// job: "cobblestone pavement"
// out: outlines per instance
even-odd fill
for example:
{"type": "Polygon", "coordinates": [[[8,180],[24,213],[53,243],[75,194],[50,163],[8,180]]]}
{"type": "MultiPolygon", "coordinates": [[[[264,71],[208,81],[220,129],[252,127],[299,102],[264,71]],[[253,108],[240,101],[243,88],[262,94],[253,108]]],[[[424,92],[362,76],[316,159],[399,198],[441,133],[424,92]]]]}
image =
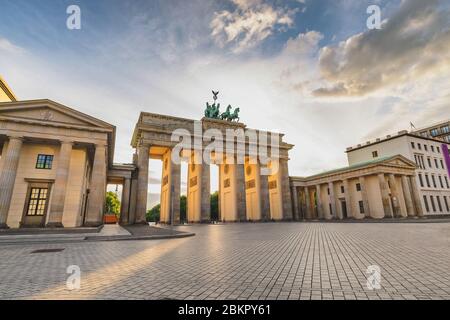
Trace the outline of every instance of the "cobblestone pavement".
{"type": "Polygon", "coordinates": [[[178,229],[197,233],[195,237],[179,239],[148,241],[99,242],[84,242],[23,245],[0,245],[0,299],[18,298],[35,299],[47,298],[66,299],[241,299],[450,299],[450,223],[404,224],[373,224],[357,223],[349,224],[327,223],[250,223],[242,224],[186,226],[178,229]],[[379,265],[381,269],[381,290],[368,290],[366,284],[366,268],[370,265],[379,265]],[[69,291],[66,286],[66,268],[70,265],[78,265],[81,269],[81,289],[69,291]],[[65,248],[62,252],[40,253],[31,253],[34,249],[65,248]]]}

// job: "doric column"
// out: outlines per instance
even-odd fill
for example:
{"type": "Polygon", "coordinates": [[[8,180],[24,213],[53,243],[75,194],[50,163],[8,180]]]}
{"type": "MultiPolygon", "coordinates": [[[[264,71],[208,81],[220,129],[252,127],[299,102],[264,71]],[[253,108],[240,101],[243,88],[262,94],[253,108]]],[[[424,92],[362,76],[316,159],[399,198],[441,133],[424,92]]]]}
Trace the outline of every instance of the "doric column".
{"type": "Polygon", "coordinates": [[[211,194],[210,189],[210,165],[203,160],[201,166],[201,218],[201,222],[210,222],[211,218],[210,201],[211,194]]]}
{"type": "Polygon", "coordinates": [[[96,145],[92,171],[91,178],[88,210],[85,225],[88,226],[98,226],[103,224],[103,217],[106,193],[107,166],[106,145],[96,145]]]}
{"type": "Polygon", "coordinates": [[[317,186],[316,184],[316,189],[317,207],[318,217],[319,219],[323,219],[324,217],[324,210],[321,198],[321,191],[320,184],[318,184],[317,186]]]}
{"type": "Polygon", "coordinates": [[[129,211],[128,220],[128,224],[134,224],[136,220],[136,216],[137,198],[137,193],[138,187],[137,189],[138,184],[137,173],[135,178],[134,174],[135,175],[134,173],[133,176],[131,180],[130,197],[129,211]]]}
{"type": "Polygon", "coordinates": [[[148,187],[149,165],[149,159],[150,145],[140,145],[138,148],[138,154],[137,165],[138,169],[137,190],[137,200],[135,214],[135,224],[142,224],[146,223],[146,217],[148,194],[148,187]]]}
{"type": "Polygon", "coordinates": [[[360,182],[362,201],[363,201],[364,213],[365,217],[370,217],[370,209],[368,196],[367,192],[367,188],[366,181],[364,176],[360,176],[362,177],[359,177],[359,184],[360,182]]]}
{"type": "Polygon", "coordinates": [[[390,201],[388,187],[385,179],[385,175],[383,173],[379,173],[381,174],[378,174],[379,185],[382,199],[382,203],[384,212],[384,217],[390,217],[394,216],[392,214],[390,201]]]}
{"type": "Polygon", "coordinates": [[[347,213],[347,218],[356,218],[354,213],[352,204],[353,198],[351,195],[351,193],[349,181],[348,179],[345,179],[343,180],[344,192],[345,201],[347,213]]]}
{"type": "Polygon", "coordinates": [[[413,200],[412,198],[410,185],[408,177],[406,175],[402,175],[401,178],[403,193],[403,194],[405,201],[407,213],[407,216],[411,216],[409,217],[415,216],[415,212],[413,200]]]}
{"type": "Polygon", "coordinates": [[[416,212],[418,217],[423,217],[424,213],[423,214],[423,209],[421,204],[419,192],[418,190],[416,181],[414,176],[409,176],[409,180],[411,188],[413,200],[416,212]]]}
{"type": "Polygon", "coordinates": [[[125,178],[123,183],[122,194],[121,209],[120,218],[120,222],[123,224],[128,224],[130,220],[129,212],[130,202],[131,183],[131,179],[129,178],[125,178]]]}
{"type": "Polygon", "coordinates": [[[291,196],[293,200],[293,220],[299,220],[299,214],[298,197],[297,186],[292,186],[291,189],[291,196]]]}
{"type": "Polygon", "coordinates": [[[69,174],[70,166],[71,155],[73,146],[73,142],[66,141],[62,141],[61,144],[57,164],[54,187],[53,188],[52,197],[47,225],[47,227],[63,227],[62,220],[64,211],[64,207],[66,195],[67,190],[66,189],[69,174]]]}
{"type": "MultiPolygon", "coordinates": [[[[181,173],[181,167],[180,163],[176,164],[172,161],[171,166],[171,193],[170,191],[171,197],[171,202],[169,214],[173,211],[173,220],[174,218],[173,224],[180,224],[180,195],[181,173]]],[[[171,221],[172,217],[168,220],[171,221]]]]}
{"type": "Polygon", "coordinates": [[[245,168],[244,164],[235,164],[236,184],[236,202],[237,216],[240,222],[241,221],[247,221],[246,210],[246,201],[245,178],[245,168]]]}
{"type": "Polygon", "coordinates": [[[3,165],[0,177],[0,228],[8,228],[7,224],[6,224],[15,181],[18,167],[23,140],[21,137],[10,137],[8,145],[6,152],[2,156],[3,165]]]}
{"type": "Polygon", "coordinates": [[[331,206],[331,216],[336,219],[338,218],[337,213],[336,202],[334,186],[334,182],[329,182],[328,186],[329,190],[329,199],[331,206]]]}
{"type": "Polygon", "coordinates": [[[395,177],[395,175],[391,173],[388,176],[391,194],[392,198],[393,208],[393,213],[394,217],[399,217],[403,216],[402,211],[401,213],[400,199],[397,185],[395,177]]]}
{"type": "Polygon", "coordinates": [[[304,187],[305,199],[305,204],[306,214],[305,218],[308,220],[312,219],[312,209],[310,195],[308,187],[304,187]]]}
{"type": "Polygon", "coordinates": [[[260,176],[260,188],[261,210],[261,219],[262,221],[266,221],[270,219],[270,205],[269,192],[268,179],[268,175],[261,175],[261,166],[259,166],[260,176]]]}
{"type": "Polygon", "coordinates": [[[290,188],[289,173],[288,167],[288,163],[286,159],[279,159],[279,171],[281,183],[281,190],[282,194],[281,196],[283,213],[282,211],[283,220],[292,220],[292,204],[290,188]]]}

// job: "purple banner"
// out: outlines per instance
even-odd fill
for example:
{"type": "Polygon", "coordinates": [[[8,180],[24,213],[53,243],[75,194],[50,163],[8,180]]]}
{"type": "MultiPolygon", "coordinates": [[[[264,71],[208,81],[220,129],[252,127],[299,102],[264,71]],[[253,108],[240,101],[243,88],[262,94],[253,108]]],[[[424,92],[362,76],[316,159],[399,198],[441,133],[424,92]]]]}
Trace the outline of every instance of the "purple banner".
{"type": "Polygon", "coordinates": [[[449,150],[447,144],[442,144],[441,150],[442,150],[446,165],[447,169],[448,176],[450,179],[450,157],[449,150]]]}

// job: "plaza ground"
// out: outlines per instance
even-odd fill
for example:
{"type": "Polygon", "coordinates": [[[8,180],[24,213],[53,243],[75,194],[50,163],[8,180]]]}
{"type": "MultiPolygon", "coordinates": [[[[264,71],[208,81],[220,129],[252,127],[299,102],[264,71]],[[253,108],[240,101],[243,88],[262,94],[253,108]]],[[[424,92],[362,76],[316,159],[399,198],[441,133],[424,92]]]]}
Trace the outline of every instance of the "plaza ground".
{"type": "Polygon", "coordinates": [[[0,299],[286,299],[450,299],[450,222],[436,223],[254,223],[182,226],[179,230],[194,232],[197,236],[179,239],[144,241],[85,242],[0,245],[0,299]],[[378,265],[381,269],[381,290],[368,290],[366,284],[366,270],[369,265],[378,265]],[[81,289],[69,291],[66,286],[67,268],[71,265],[78,265],[81,270],[81,289]],[[35,249],[65,249],[59,252],[32,253],[35,249]]]}

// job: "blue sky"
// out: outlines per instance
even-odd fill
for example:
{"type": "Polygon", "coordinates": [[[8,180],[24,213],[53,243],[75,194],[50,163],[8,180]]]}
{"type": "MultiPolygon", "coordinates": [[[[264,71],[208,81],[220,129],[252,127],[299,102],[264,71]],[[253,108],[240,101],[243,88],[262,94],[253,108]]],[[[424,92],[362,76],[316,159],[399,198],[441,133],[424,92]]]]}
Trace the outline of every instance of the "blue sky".
{"type": "Polygon", "coordinates": [[[202,117],[205,102],[211,100],[210,89],[220,90],[221,103],[240,107],[242,121],[250,127],[280,131],[286,134],[285,141],[296,145],[291,154],[290,171],[291,175],[308,175],[346,164],[345,148],[371,138],[408,128],[410,120],[418,126],[450,117],[450,30],[448,1],[392,0],[365,1],[351,0],[220,0],[149,1],[99,0],[80,1],[70,0],[0,0],[0,73],[7,81],[20,99],[49,98],[105,120],[117,126],[116,162],[131,162],[132,149],[129,145],[132,132],[140,111],[162,113],[197,119],[202,117]],[[66,29],[66,8],[73,4],[80,5],[82,30],[66,29]],[[366,9],[371,3],[381,7],[382,30],[368,30],[366,23],[368,16],[366,9]]]}

